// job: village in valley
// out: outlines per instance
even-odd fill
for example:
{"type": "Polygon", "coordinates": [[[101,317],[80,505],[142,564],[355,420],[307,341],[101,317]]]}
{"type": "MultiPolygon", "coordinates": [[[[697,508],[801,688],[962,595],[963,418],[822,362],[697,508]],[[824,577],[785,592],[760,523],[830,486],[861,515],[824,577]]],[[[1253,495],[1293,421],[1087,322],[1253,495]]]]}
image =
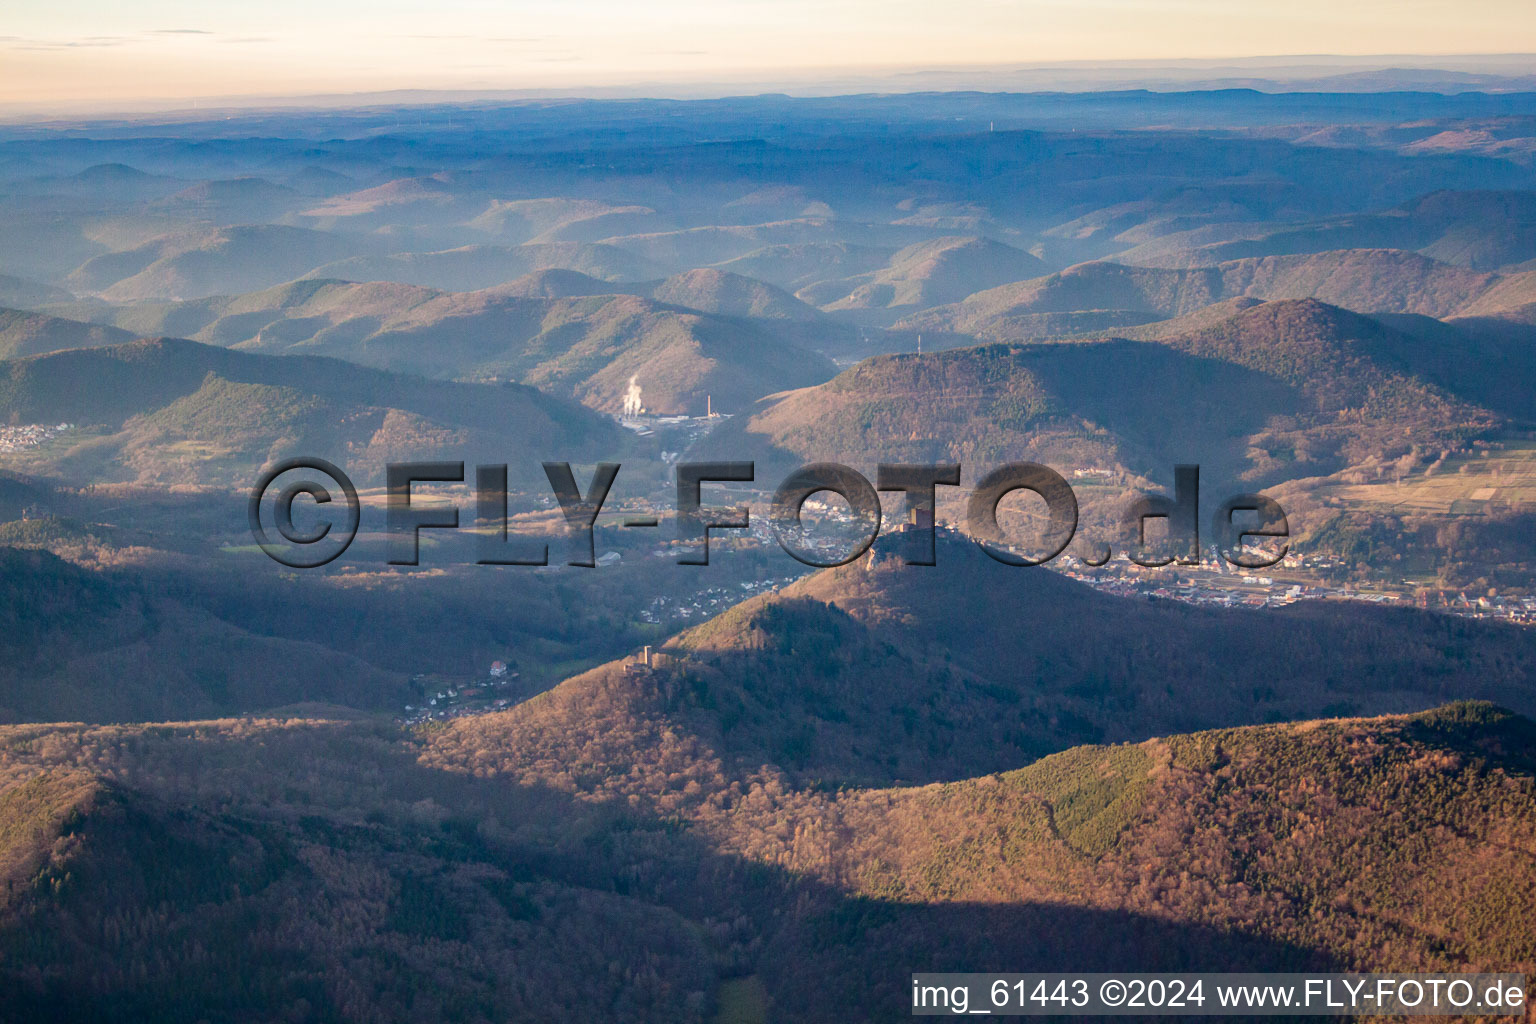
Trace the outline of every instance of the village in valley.
{"type": "Polygon", "coordinates": [[[72,424],[62,423],[56,425],[34,424],[10,425],[0,425],[0,453],[10,453],[26,451],[40,446],[74,428],[72,424]]]}
{"type": "Polygon", "coordinates": [[[1125,596],[1170,600],[1200,605],[1222,607],[1273,608],[1308,600],[1346,600],[1419,608],[1468,617],[1499,620],[1520,624],[1536,624],[1536,597],[1494,596],[1427,590],[1406,579],[1396,586],[1385,584],[1361,585],[1320,582],[1316,570],[1328,567],[1306,556],[1288,556],[1276,567],[1258,572],[1233,569],[1211,554],[1197,566],[1171,566],[1149,569],[1134,565],[1091,568],[1066,555],[1057,571],[1096,589],[1125,596]]]}
{"type": "Polygon", "coordinates": [[[414,703],[406,704],[398,720],[413,724],[502,710],[535,695],[521,684],[521,674],[504,660],[494,660],[484,676],[465,681],[451,682],[440,676],[421,674],[412,677],[411,684],[417,695],[414,703]]]}

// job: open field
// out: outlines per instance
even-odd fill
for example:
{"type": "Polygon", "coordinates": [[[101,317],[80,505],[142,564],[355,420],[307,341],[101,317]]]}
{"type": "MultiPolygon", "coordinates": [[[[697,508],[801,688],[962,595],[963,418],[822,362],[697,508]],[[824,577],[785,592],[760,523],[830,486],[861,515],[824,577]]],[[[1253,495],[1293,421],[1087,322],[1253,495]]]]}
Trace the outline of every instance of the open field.
{"type": "Polygon", "coordinates": [[[1493,509],[1536,508],[1536,440],[1513,440],[1496,449],[1485,449],[1475,454],[1451,456],[1430,473],[1423,466],[1398,479],[1391,465],[1381,467],[1380,479],[1363,482],[1346,482],[1352,477],[1366,471],[1350,471],[1338,475],[1310,490],[1317,498],[1341,503],[1345,508],[1393,514],[1410,514],[1451,516],[1482,515],[1493,509]]]}

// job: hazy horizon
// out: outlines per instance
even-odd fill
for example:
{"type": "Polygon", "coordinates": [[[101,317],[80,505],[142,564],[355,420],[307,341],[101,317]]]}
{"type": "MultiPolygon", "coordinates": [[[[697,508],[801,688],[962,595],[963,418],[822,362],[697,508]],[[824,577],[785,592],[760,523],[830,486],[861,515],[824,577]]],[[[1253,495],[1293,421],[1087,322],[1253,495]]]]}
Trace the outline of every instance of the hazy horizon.
{"type": "Polygon", "coordinates": [[[241,93],[15,101],[0,95],[0,119],[29,121],[59,118],[197,114],[264,108],[333,109],[386,105],[474,103],[531,99],[719,99],[776,93],[798,97],[969,91],[1003,93],[1079,93],[1126,90],[1168,92],[1249,89],[1265,92],[1536,92],[1536,53],[1442,55],[1420,54],[1345,55],[1337,54],[1266,55],[1253,57],[1061,61],[1030,64],[770,70],[690,78],[657,75],[610,83],[598,79],[540,86],[494,88],[413,86],[373,89],[274,89],[241,93]]]}
{"type": "Polygon", "coordinates": [[[1153,88],[1200,70],[1238,79],[1259,66],[1310,79],[1344,68],[1356,74],[1408,67],[1475,76],[1529,76],[1536,67],[1536,14],[1515,2],[1334,5],[1308,0],[1284,7],[1189,0],[1173,7],[1138,0],[1010,5],[970,0],[935,11],[919,4],[850,0],[834,5],[759,5],[742,0],[706,5],[684,0],[639,9],[600,0],[561,5],[534,3],[515,11],[459,0],[435,10],[429,27],[405,4],[363,7],[354,0],[302,5],[282,0],[251,10],[223,10],[163,0],[122,8],[95,1],[47,5],[27,0],[12,7],[0,45],[0,107],[32,111],[127,110],[155,106],[400,91],[597,93],[606,90],[717,95],[746,88],[820,90],[845,84],[916,76],[929,88],[955,88],[974,78],[1051,89],[1137,85],[1136,68],[1153,88]]]}

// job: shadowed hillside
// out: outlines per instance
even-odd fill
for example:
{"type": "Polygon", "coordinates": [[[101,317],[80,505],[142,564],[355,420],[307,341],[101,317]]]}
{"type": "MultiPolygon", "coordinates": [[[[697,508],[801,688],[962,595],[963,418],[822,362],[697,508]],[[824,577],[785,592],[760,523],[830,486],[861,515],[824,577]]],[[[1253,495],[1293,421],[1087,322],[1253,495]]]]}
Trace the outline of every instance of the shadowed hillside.
{"type": "Polygon", "coordinates": [[[501,461],[529,444],[572,455],[612,453],[624,446],[621,434],[609,421],[573,404],[518,385],[479,385],[429,381],[371,370],[335,360],[260,356],[170,338],[92,349],[74,350],[0,363],[0,418],[26,423],[62,420],[88,428],[37,454],[43,465],[66,475],[209,483],[218,480],[248,481],[263,464],[293,454],[328,456],[363,475],[380,474],[385,462],[457,449],[456,459],[483,454],[501,461]]]}
{"type": "Polygon", "coordinates": [[[1507,276],[1463,269],[1410,252],[1388,249],[1348,249],[1313,254],[1261,256],[1190,269],[1170,269],[1097,262],[1082,264],[1045,277],[974,292],[961,302],[912,315],[898,325],[904,329],[960,334],[986,340],[1010,341],[1112,330],[1119,326],[1190,315],[1212,304],[1238,299],[1312,299],[1364,313],[1412,313],[1445,318],[1468,310],[1501,311],[1526,301],[1518,283],[1524,275],[1507,276]]]}
{"type": "Polygon", "coordinates": [[[1049,571],[1002,566],[959,538],[941,542],[936,568],[902,566],[900,536],[878,542],[874,567],[866,558],[748,601],[676,638],[661,649],[666,659],[655,677],[630,676],[613,664],[570,680],[504,718],[506,750],[529,777],[581,775],[588,764],[605,790],[656,793],[678,758],[718,759],[728,773],[775,764],[799,780],[857,784],[941,781],[1005,768],[1081,742],[1140,740],[1161,733],[1335,713],[1376,713],[1423,708],[1468,695],[1536,711],[1536,642],[1525,631],[1361,606],[1302,607],[1265,615],[1111,597],[1049,571]],[[676,732],[676,742],[650,749],[657,737],[676,732]],[[632,766],[611,775],[601,764],[632,766]]]}
{"type": "Polygon", "coordinates": [[[907,308],[932,306],[958,300],[977,291],[1009,281],[1022,280],[1047,268],[1037,257],[989,239],[959,236],[939,238],[905,247],[892,255],[885,268],[840,280],[824,281],[800,290],[800,297],[830,312],[884,309],[895,311],[907,308]]]}
{"type": "Polygon", "coordinates": [[[508,785],[520,772],[506,745],[508,716],[487,716],[414,738],[371,723],[239,720],[143,727],[27,726],[0,730],[0,857],[12,880],[0,909],[11,1018],[95,1019],[114,1006],[126,1017],[163,1015],[172,990],[178,1007],[207,1015],[233,1008],[232,995],[324,1018],[363,1013],[380,1020],[454,1020],[473,1006],[515,1022],[617,1006],[628,1020],[707,1021],[740,980],[774,1019],[885,1021],[907,1012],[906,982],[880,965],[906,961],[944,970],[1530,970],[1536,956],[1520,923],[1533,909],[1530,865],[1517,846],[1534,825],[1529,722],[1489,706],[1463,704],[1416,716],[1223,730],[1123,746],[1075,748],[1022,769],[936,787],[839,791],[794,789],[773,773],[716,781],[708,775],[675,809],[597,798],[591,774],[577,773],[574,786],[508,785]]]}
{"type": "Polygon", "coordinates": [[[555,999],[564,1012],[594,1015],[613,1011],[635,1021],[700,1021],[714,978],[707,947],[687,920],[663,907],[575,881],[473,833],[416,825],[352,824],[325,814],[256,816],[170,802],[75,772],[47,772],[0,791],[0,863],[20,870],[0,907],[0,935],[7,989],[0,1020],[87,1021],[243,1017],[253,1004],[312,1020],[456,1020],[488,1011],[507,1021],[545,1017],[555,999]],[[609,971],[621,961],[639,968],[609,971]]]}
{"type": "Polygon", "coordinates": [[[47,553],[0,547],[0,663],[0,720],[110,721],[161,719],[191,710],[199,716],[238,713],[309,700],[373,708],[405,698],[405,678],[319,645],[253,634],[213,615],[206,608],[167,595],[148,581],[125,573],[84,571],[47,553]]]}
{"type": "Polygon", "coordinates": [[[1261,228],[1251,224],[1236,232],[1237,238],[1196,244],[1170,245],[1168,239],[1121,254],[1130,262],[1166,261],[1174,265],[1196,265],[1243,257],[1318,252],[1343,248],[1390,248],[1412,250],[1439,261],[1476,270],[1492,270],[1536,258],[1536,192],[1441,189],[1384,211],[1324,219],[1297,226],[1261,228]]]}
{"type": "Polygon", "coordinates": [[[309,278],[250,295],[164,306],[133,307],[113,316],[115,322],[140,334],[173,333],[254,352],[330,356],[380,368],[435,377],[514,380],[611,412],[618,412],[631,375],[639,377],[648,410],[658,414],[702,413],[711,394],[717,409],[739,409],[768,393],[825,381],[836,371],[832,364],[806,347],[821,340],[816,313],[772,287],[717,271],[702,271],[645,287],[662,301],[640,297],[629,287],[578,287],[572,278],[542,284],[524,281],[474,292],[443,292],[392,283],[353,283],[309,278]],[[716,314],[668,304],[686,301],[715,308],[716,314]]]}
{"type": "Polygon", "coordinates": [[[91,348],[133,341],[134,334],[119,328],[10,309],[0,309],[0,359],[8,359],[73,348],[91,348]]]}
{"type": "Polygon", "coordinates": [[[358,244],[328,233],[274,225],[246,225],[213,230],[178,232],[123,251],[106,254],[89,260],[69,276],[69,284],[78,293],[98,293],[108,301],[131,301],[145,299],[184,299],[252,291],[295,278],[316,266],[355,253],[358,244]]]}
{"type": "MultiPolygon", "coordinates": [[[[961,461],[983,470],[1006,460],[1030,459],[1064,470],[1117,466],[1142,475],[1167,474],[1177,462],[1199,462],[1216,481],[1265,481],[1318,474],[1375,457],[1397,456],[1414,444],[1453,444],[1492,428],[1498,417],[1418,376],[1420,365],[1431,379],[1451,360],[1374,320],[1308,300],[1261,304],[1211,325],[1145,342],[1118,341],[1031,345],[997,345],[868,359],[822,386],[768,398],[750,415],[720,426],[709,441],[710,451],[747,450],[774,461],[828,459],[864,466],[880,461],[961,461]]],[[[1473,398],[1488,392],[1462,379],[1473,398]]]]}
{"type": "Polygon", "coordinates": [[[44,285],[21,278],[0,274],[0,306],[28,309],[52,303],[69,302],[73,297],[70,293],[62,289],[44,285]]]}

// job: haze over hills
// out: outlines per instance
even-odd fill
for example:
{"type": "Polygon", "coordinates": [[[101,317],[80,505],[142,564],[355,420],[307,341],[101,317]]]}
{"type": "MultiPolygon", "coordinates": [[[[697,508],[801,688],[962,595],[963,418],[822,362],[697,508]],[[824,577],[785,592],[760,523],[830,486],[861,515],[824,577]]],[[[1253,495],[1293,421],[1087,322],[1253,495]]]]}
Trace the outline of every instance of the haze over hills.
{"type": "Polygon", "coordinates": [[[471,245],[438,252],[398,253],[387,256],[356,256],[317,266],[303,276],[368,282],[391,281],[446,290],[462,291],[493,287],[526,275],[550,269],[574,271],[607,281],[643,281],[666,276],[660,266],[614,246],[587,242],[545,242],[513,246],[471,245]]]}
{"type": "Polygon", "coordinates": [[[818,321],[822,319],[814,308],[775,286],[724,270],[711,268],[695,270],[669,278],[648,293],[658,301],[711,313],[740,317],[759,317],[805,321],[818,321]]]}
{"type": "Polygon", "coordinates": [[[116,205],[154,200],[170,195],[188,186],[189,180],[145,171],[121,161],[90,163],[70,173],[35,175],[20,175],[10,183],[7,191],[11,194],[25,196],[60,196],[116,205]]]}
{"type": "Polygon", "coordinates": [[[1101,262],[1081,264],[1048,276],[978,291],[960,302],[911,316],[897,325],[903,329],[964,334],[981,340],[1014,341],[1065,334],[1108,330],[1150,320],[1189,315],[1206,306],[1238,298],[1267,300],[1311,298],[1364,313],[1411,313],[1441,318],[1465,314],[1500,315],[1528,304],[1531,285],[1524,274],[1505,276],[1466,270],[1396,249],[1352,249],[1313,254],[1257,257],[1186,270],[1132,266],[1101,262]],[[1123,323],[1100,322],[1118,317],[1123,323]]]}
{"type": "Polygon", "coordinates": [[[703,268],[663,279],[623,283],[601,279],[575,270],[552,268],[530,272],[495,287],[499,294],[527,298],[553,299],[605,295],[633,295],[651,298],[659,302],[701,312],[736,317],[802,321],[831,329],[832,325],[813,308],[773,285],[719,269],[703,268]]]}
{"type": "Polygon", "coordinates": [[[65,290],[10,276],[0,275],[0,305],[26,309],[51,303],[67,302],[73,300],[73,295],[65,290]]]}
{"type": "Polygon", "coordinates": [[[1225,238],[1203,239],[1198,232],[1164,237],[1127,250],[1118,257],[1128,262],[1175,266],[1192,266],[1249,256],[1323,252],[1343,248],[1394,248],[1412,250],[1446,263],[1476,270],[1493,270],[1536,258],[1536,191],[1444,190],[1431,193],[1380,213],[1360,214],[1302,224],[1262,228],[1238,224],[1210,231],[1225,238]]]}
{"type": "MultiPolygon", "coordinates": [[[[1221,93],[1099,98],[972,94],[819,100],[766,97],[704,103],[519,103],[492,105],[469,118],[460,107],[412,115],[436,126],[427,168],[415,139],[388,133],[389,117],[376,111],[326,115],[328,134],[293,138],[294,118],[254,113],[227,121],[180,124],[155,146],[139,138],[92,136],[59,148],[25,136],[10,140],[0,173],[10,241],[35,243],[5,256],[6,271],[51,280],[67,254],[79,255],[65,273],[93,255],[129,247],[90,242],[103,222],[154,211],[228,228],[251,220],[308,227],[379,244],[383,252],[559,238],[653,248],[673,273],[741,256],[762,245],[824,241],[897,247],[957,233],[980,234],[1011,245],[1044,245],[1053,266],[1124,252],[1148,240],[1116,237],[1129,231],[1179,234],[1188,218],[1216,219],[1217,237],[1172,239],[1170,253],[1323,218],[1391,210],[1439,189],[1463,192],[1529,189],[1518,144],[1523,127],[1518,99],[1419,96],[1411,119],[1401,97],[1270,98],[1235,90],[1221,93]],[[1169,125],[1199,111],[1194,132],[1125,131],[1155,107],[1169,125]],[[1220,136],[1209,128],[1262,109],[1287,110],[1290,120],[1254,122],[1220,136]],[[1076,133],[1114,110],[1106,144],[1084,147],[1076,133]],[[506,142],[496,159],[487,161],[482,136],[452,127],[472,122],[506,142]],[[290,197],[280,190],[305,180],[325,198],[290,197]],[[208,136],[243,131],[241,143],[206,145],[208,136]],[[1350,125],[1317,123],[1348,109],[1350,125]],[[686,167],[689,187],[679,190],[672,179],[686,167]],[[1403,146],[1433,138],[1439,142],[1408,152],[1403,146]],[[647,140],[638,123],[662,128],[647,140]],[[1323,137],[1337,126],[1349,137],[1323,137]],[[1106,227],[1083,232],[1097,217],[1106,227]]],[[[1480,212],[1413,211],[1449,231],[1498,231],[1473,221],[1480,212]]],[[[1510,247],[1491,237],[1474,245],[1491,253],[1510,247]]],[[[1351,241],[1324,246],[1399,244],[1351,241]]]]}
{"type": "Polygon", "coordinates": [[[0,358],[6,359],[39,354],[63,349],[97,347],[131,341],[135,337],[131,332],[115,327],[88,323],[18,310],[0,308],[0,358]]]}
{"type": "Polygon", "coordinates": [[[591,243],[616,236],[653,232],[673,227],[655,211],[641,205],[616,205],[594,200],[556,198],[493,200],[483,213],[469,222],[469,227],[507,244],[567,242],[591,243]]]}
{"type": "Polygon", "coordinates": [[[823,216],[796,218],[753,225],[706,225],[668,231],[615,236],[602,240],[675,270],[720,264],[750,255],[761,249],[782,246],[832,246],[847,244],[863,247],[887,247],[895,249],[931,233],[914,227],[827,218],[823,216]]]}
{"type": "Polygon", "coordinates": [[[455,175],[440,172],[432,175],[395,179],[356,191],[328,196],[324,201],[301,212],[303,219],[323,230],[337,230],[356,233],[381,230],[417,232],[424,228],[461,221],[485,204],[485,197],[476,190],[465,190],[455,175]]]}
{"type": "Polygon", "coordinates": [[[299,276],[314,267],[356,252],[357,244],[328,233],[273,225],[251,225],[208,231],[194,231],[159,238],[127,250],[95,257],[83,264],[67,278],[71,289],[81,293],[98,293],[109,301],[195,298],[265,288],[299,276]]]}
{"type": "MultiPolygon", "coordinates": [[[[1467,443],[1518,448],[1532,406],[1522,389],[1532,297],[1521,251],[1531,193],[1528,98],[1469,94],[1268,96],[1225,92],[1052,97],[977,93],[805,99],[772,96],[701,102],[528,101],[365,111],[239,113],[224,121],[191,116],[144,127],[84,123],[57,140],[19,127],[0,138],[0,262],[30,293],[16,308],[275,353],[323,353],[393,369],[457,378],[514,378],[613,412],[634,374],[651,411],[696,412],[709,396],[727,412],[832,375],[809,351],[845,358],[998,340],[1011,343],[1077,336],[1134,340],[1075,348],[1024,378],[996,410],[951,391],[936,421],[908,420],[933,406],[898,394],[862,405],[851,428],[833,401],[828,444],[860,458],[866,432],[888,451],[1045,456],[1159,479],[1171,460],[1205,454],[1213,471],[1262,484],[1383,468],[1370,459],[1414,456],[1428,473],[1467,443]],[[1296,375],[1341,372],[1344,384],[1298,386],[1258,358],[1290,328],[1312,348],[1284,353],[1296,375]],[[1380,328],[1322,311],[1259,314],[1247,299],[1316,299],[1379,317],[1380,328]],[[1116,401],[1085,382],[1155,380],[1178,402],[1116,401]],[[353,276],[445,286],[432,295],[379,283],[288,285],[281,278],[341,271],[353,276]],[[234,294],[176,303],[146,298],[216,285],[234,294]],[[76,303],[50,288],[69,282],[100,297],[76,303]],[[1171,407],[1194,409],[1196,428],[1166,422],[1171,407]],[[1254,248],[1214,266],[1229,244],[1254,248]],[[1235,348],[1208,332],[1237,331],[1235,348]],[[485,283],[502,294],[461,295],[485,283]],[[572,274],[615,278],[607,288],[572,274]],[[807,305],[838,307],[818,320],[807,305]]],[[[116,338],[48,321],[14,352],[116,338]]],[[[1521,502],[1520,489],[1475,482],[1470,473],[1464,491],[1441,502],[1521,502]]],[[[810,430],[822,412],[805,400],[784,428],[810,430]]],[[[749,453],[775,440],[738,421],[749,453]]]]}
{"type": "Polygon", "coordinates": [[[899,249],[883,269],[841,280],[824,281],[802,289],[799,296],[830,311],[924,307],[955,301],[991,286],[1025,278],[1047,268],[1037,257],[986,238],[945,237],[899,249]]]}
{"type": "Polygon", "coordinates": [[[895,250],[881,247],[857,245],[839,242],[809,242],[811,243],[770,245],[717,265],[722,269],[775,284],[787,290],[796,291],[822,281],[836,280],[876,271],[885,266],[895,250]]]}
{"type": "MultiPolygon", "coordinates": [[[[403,285],[305,279],[244,296],[108,311],[85,307],[87,315],[107,316],[138,334],[168,333],[269,354],[323,354],[383,368],[438,377],[516,379],[609,411],[618,411],[631,376],[639,377],[648,407],[659,414],[702,412],[711,394],[720,409],[740,408],[766,394],[825,380],[836,372],[828,361],[795,343],[817,341],[819,314],[771,286],[718,271],[701,271],[642,288],[661,302],[563,277],[560,286],[522,282],[476,292],[446,293],[403,285]],[[716,315],[669,304],[685,301],[720,311],[716,315]]],[[[829,325],[824,332],[835,337],[843,331],[829,325]]]]}
{"type": "Polygon", "coordinates": [[[293,188],[254,176],[242,176],[230,179],[215,179],[199,182],[149,204],[151,210],[179,217],[194,218],[220,224],[245,224],[268,223],[278,220],[302,199],[302,193],[293,188]]]}
{"type": "Polygon", "coordinates": [[[47,466],[72,478],[157,480],[182,482],[249,481],[262,465],[286,454],[331,456],[364,472],[382,473],[383,462],[451,450],[505,454],[531,444],[574,453],[607,454],[623,446],[616,426],[580,407],[522,386],[457,384],[404,377],[321,357],[275,358],[165,338],[0,362],[0,417],[22,422],[61,421],[99,428],[42,455],[47,466]]]}

